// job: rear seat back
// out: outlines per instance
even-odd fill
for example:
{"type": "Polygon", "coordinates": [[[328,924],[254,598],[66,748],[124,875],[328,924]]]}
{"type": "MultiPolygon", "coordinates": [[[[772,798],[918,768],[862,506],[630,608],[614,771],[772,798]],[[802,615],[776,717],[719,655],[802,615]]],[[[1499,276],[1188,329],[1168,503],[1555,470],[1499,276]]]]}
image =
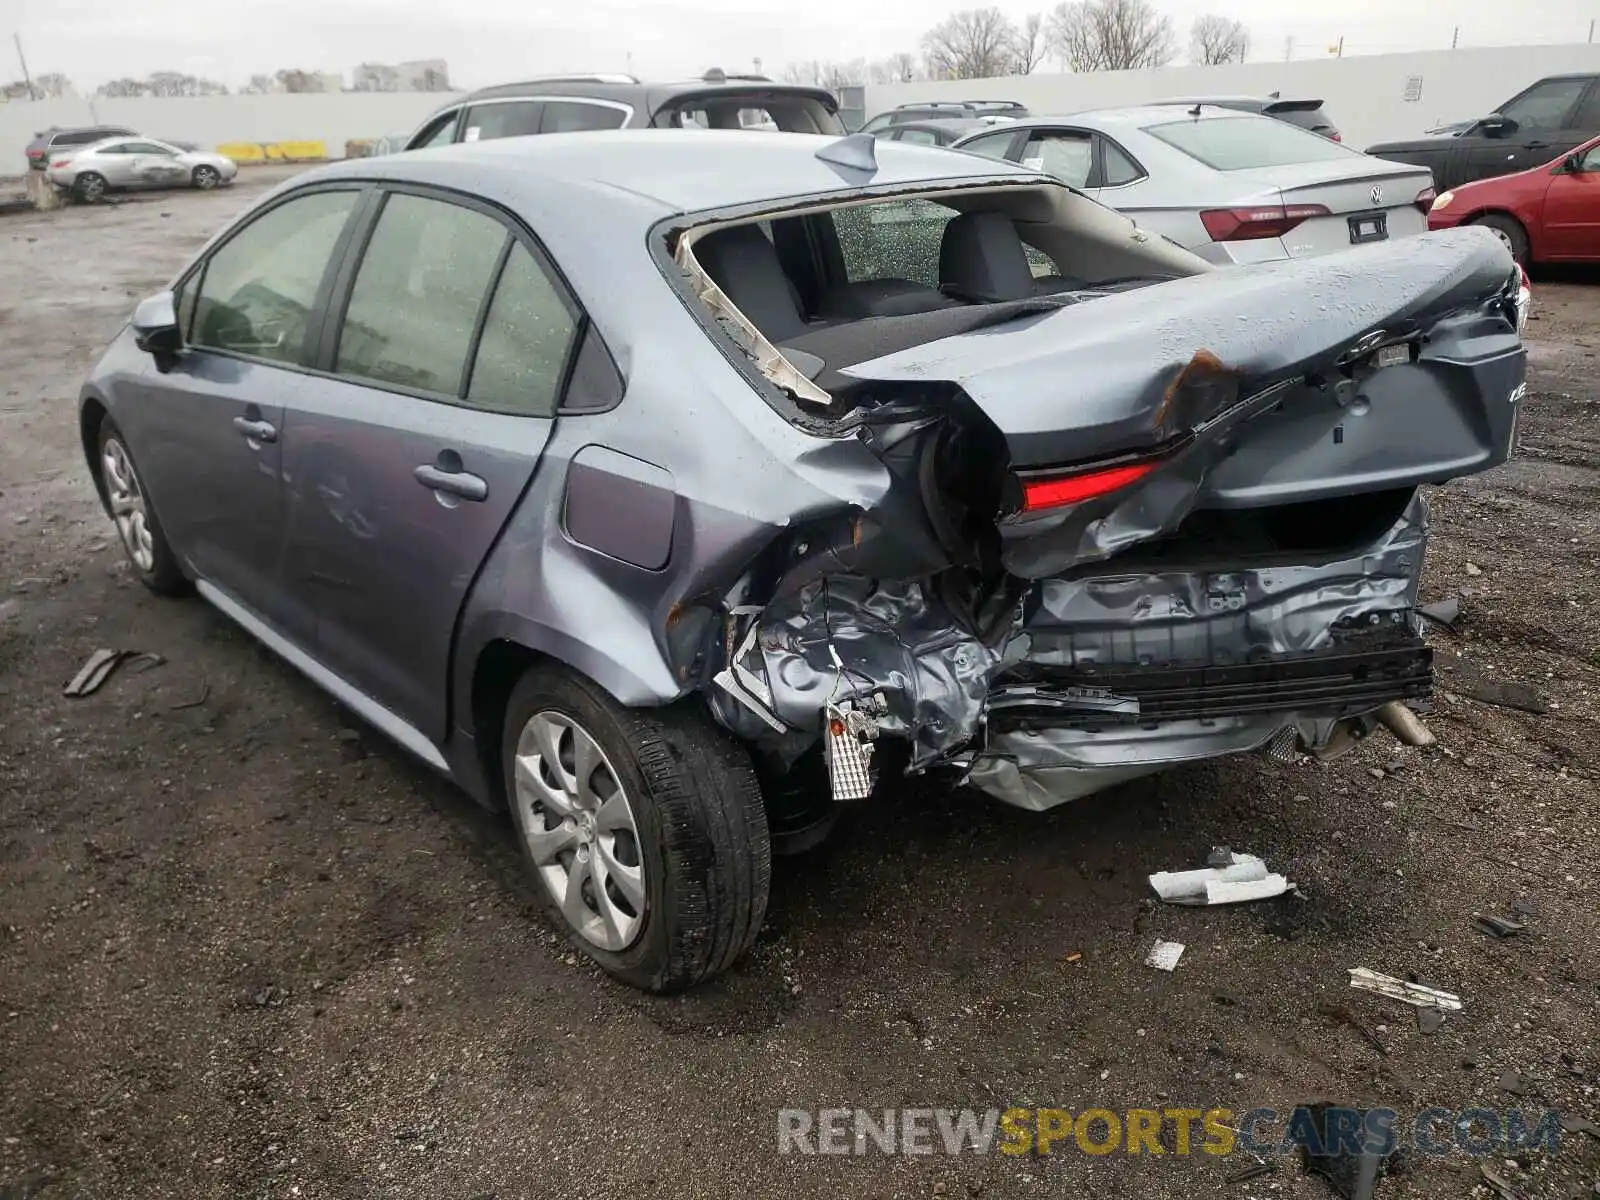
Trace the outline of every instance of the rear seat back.
{"type": "Polygon", "coordinates": [[[793,284],[783,270],[776,249],[758,225],[732,226],[706,235],[695,244],[694,253],[702,267],[733,304],[769,340],[776,343],[790,339],[808,328],[793,284]]]}

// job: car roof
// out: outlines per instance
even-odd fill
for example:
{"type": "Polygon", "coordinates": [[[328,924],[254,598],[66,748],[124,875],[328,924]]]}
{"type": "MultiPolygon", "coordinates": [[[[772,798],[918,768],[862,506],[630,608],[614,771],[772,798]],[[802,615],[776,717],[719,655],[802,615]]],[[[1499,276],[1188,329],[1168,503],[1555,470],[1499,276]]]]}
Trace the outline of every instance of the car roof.
{"type": "Polygon", "coordinates": [[[1033,116],[1020,118],[1006,127],[1029,128],[1059,124],[1093,124],[1126,128],[1141,128],[1154,124],[1169,123],[1181,120],[1252,119],[1273,120],[1265,115],[1204,103],[1198,102],[1201,110],[1198,115],[1174,114],[1175,104],[1153,104],[1131,107],[1087,110],[1051,116],[1033,116]]]}
{"type": "MultiPolygon", "coordinates": [[[[983,129],[1000,128],[983,119],[971,117],[931,117],[914,120],[898,122],[894,124],[894,129],[915,129],[920,128],[937,131],[962,132],[983,129]]],[[[1010,127],[1008,122],[1005,128],[1010,127]]]]}
{"type": "MultiPolygon", "coordinates": [[[[480,192],[492,199],[525,190],[520,181],[532,180],[592,196],[609,204],[621,202],[639,212],[642,225],[678,213],[767,205],[868,186],[960,184],[985,180],[1039,182],[1038,173],[1013,164],[970,156],[957,157],[940,148],[870,139],[879,169],[872,176],[818,159],[817,152],[842,140],[831,136],[755,130],[629,130],[535,135],[456,144],[398,155],[348,160],[309,172],[294,182],[346,177],[411,179],[480,192]]],[[[575,197],[573,219],[581,222],[583,201],[575,197]]]]}
{"type": "Polygon", "coordinates": [[[782,83],[763,77],[734,75],[707,79],[649,82],[621,75],[593,75],[538,78],[481,88],[451,102],[447,107],[490,99],[503,99],[536,94],[610,99],[635,104],[645,98],[653,110],[676,96],[758,91],[801,95],[836,104],[836,98],[826,89],[814,86],[782,83]]]}

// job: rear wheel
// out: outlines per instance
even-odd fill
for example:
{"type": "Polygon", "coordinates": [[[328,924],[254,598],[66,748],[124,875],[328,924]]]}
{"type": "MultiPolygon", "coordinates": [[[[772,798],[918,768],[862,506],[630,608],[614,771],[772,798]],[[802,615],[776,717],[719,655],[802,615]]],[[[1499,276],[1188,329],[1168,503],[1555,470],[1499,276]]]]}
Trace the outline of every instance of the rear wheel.
{"type": "Polygon", "coordinates": [[[141,580],[152,592],[168,596],[185,594],[190,586],[180,568],[147,495],[123,436],[109,416],[101,421],[98,440],[99,471],[104,487],[107,505],[130,563],[141,580]]]}
{"type": "Polygon", "coordinates": [[[216,187],[220,182],[220,173],[213,167],[204,164],[194,167],[192,174],[192,180],[194,187],[203,190],[210,190],[216,187]]]}
{"type": "Polygon", "coordinates": [[[91,203],[103,198],[108,188],[107,180],[101,175],[95,172],[84,172],[77,177],[74,186],[74,193],[80,201],[91,203]]]}
{"type": "Polygon", "coordinates": [[[1528,264],[1529,244],[1525,228],[1514,218],[1498,214],[1487,214],[1473,223],[1481,225],[1495,233],[1512,255],[1517,264],[1525,268],[1528,264]]]}
{"type": "Polygon", "coordinates": [[[701,711],[689,706],[655,709],[625,709],[589,681],[559,667],[539,666],[526,673],[507,702],[502,747],[506,793],[522,847],[552,916],[566,927],[574,943],[609,973],[632,986],[655,992],[675,991],[721,974],[753,941],[764,917],[770,882],[771,853],[761,795],[747,753],[701,711]]]}

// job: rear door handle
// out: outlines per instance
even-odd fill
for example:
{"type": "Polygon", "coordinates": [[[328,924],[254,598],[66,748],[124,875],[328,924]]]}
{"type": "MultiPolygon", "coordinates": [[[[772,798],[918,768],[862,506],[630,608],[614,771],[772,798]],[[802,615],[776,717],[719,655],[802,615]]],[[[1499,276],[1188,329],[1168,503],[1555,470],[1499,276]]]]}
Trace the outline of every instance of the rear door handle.
{"type": "Polygon", "coordinates": [[[242,416],[233,418],[233,427],[247,439],[255,442],[270,443],[277,441],[277,431],[271,423],[258,419],[253,420],[242,416]]]}
{"type": "Polygon", "coordinates": [[[464,471],[448,471],[431,464],[424,464],[415,467],[414,476],[418,482],[436,492],[474,502],[481,502],[487,499],[489,490],[487,482],[483,478],[464,471]]]}
{"type": "Polygon", "coordinates": [[[1549,143],[1545,141],[1531,141],[1526,143],[1524,148],[1529,149],[1542,149],[1547,147],[1549,143]]]}

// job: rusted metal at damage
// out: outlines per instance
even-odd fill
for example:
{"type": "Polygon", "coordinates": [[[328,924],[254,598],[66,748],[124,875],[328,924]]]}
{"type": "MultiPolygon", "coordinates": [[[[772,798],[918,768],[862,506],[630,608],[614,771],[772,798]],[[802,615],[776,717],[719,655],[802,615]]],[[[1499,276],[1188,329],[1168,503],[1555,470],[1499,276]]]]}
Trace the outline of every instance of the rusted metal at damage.
{"type": "Polygon", "coordinates": [[[1167,418],[1176,398],[1187,389],[1194,386],[1203,386],[1222,380],[1238,380],[1244,375],[1242,371],[1224,364],[1218,356],[1209,349],[1202,348],[1180,369],[1165,389],[1160,403],[1152,416],[1153,427],[1158,435],[1164,436],[1170,432],[1166,428],[1167,418]]]}

